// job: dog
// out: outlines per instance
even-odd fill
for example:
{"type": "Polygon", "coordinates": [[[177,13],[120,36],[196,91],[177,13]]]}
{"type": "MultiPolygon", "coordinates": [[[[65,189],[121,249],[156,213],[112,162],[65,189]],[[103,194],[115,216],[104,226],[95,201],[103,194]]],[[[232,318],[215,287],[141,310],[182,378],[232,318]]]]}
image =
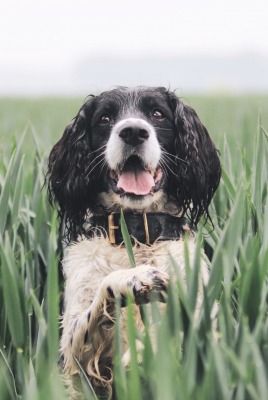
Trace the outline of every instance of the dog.
{"type": "MultiPolygon", "coordinates": [[[[218,152],[207,131],[194,110],[179,99],[176,94],[162,87],[121,87],[88,97],[71,124],[67,126],[62,137],[53,148],[49,157],[47,178],[50,203],[57,204],[65,245],[62,271],[66,279],[60,351],[63,358],[63,371],[73,396],[76,396],[75,385],[81,365],[95,387],[104,387],[111,390],[113,380],[112,373],[114,347],[113,343],[116,299],[120,299],[123,312],[127,296],[131,297],[135,306],[135,320],[138,327],[142,329],[140,306],[151,301],[164,301],[166,288],[172,274],[168,254],[172,255],[180,267],[181,275],[185,279],[184,245],[183,240],[186,233],[189,238],[189,254],[192,259],[195,249],[194,230],[202,215],[209,220],[209,205],[220,180],[221,168],[218,152]],[[136,267],[132,269],[126,249],[123,244],[124,236],[120,228],[123,210],[125,221],[132,241],[136,267]]],[[[207,283],[208,275],[207,266],[203,263],[201,269],[202,283],[207,283]]],[[[122,342],[127,355],[127,335],[122,331],[122,342]]],[[[202,288],[197,301],[202,303],[202,288]]]]}

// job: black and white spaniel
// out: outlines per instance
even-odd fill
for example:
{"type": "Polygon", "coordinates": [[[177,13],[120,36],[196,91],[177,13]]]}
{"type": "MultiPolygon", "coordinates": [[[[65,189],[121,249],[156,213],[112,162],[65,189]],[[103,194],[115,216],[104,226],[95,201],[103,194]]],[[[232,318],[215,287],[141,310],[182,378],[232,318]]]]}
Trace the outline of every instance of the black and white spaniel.
{"type": "MultiPolygon", "coordinates": [[[[161,301],[172,272],[168,255],[172,255],[180,267],[182,276],[185,280],[184,248],[183,241],[185,233],[193,230],[202,215],[209,219],[208,207],[220,180],[221,169],[217,151],[206,129],[193,109],[185,104],[173,93],[163,88],[139,87],[133,88],[121,87],[95,96],[89,97],[50,154],[47,178],[51,202],[58,204],[60,220],[64,226],[64,239],[68,242],[63,261],[63,269],[66,280],[65,293],[65,307],[62,322],[63,331],[61,343],[65,375],[70,387],[74,388],[74,383],[79,374],[78,360],[95,386],[102,386],[110,389],[112,384],[113,342],[116,298],[121,298],[123,315],[126,295],[130,295],[136,305],[136,325],[142,329],[139,305],[153,301],[161,301]],[[123,210],[126,223],[133,242],[136,268],[131,267],[120,227],[120,210],[123,210]]],[[[126,352],[122,362],[127,364],[128,358],[126,332],[122,332],[122,342],[126,352]]],[[[190,232],[189,253],[192,258],[195,247],[194,236],[190,232]]],[[[201,274],[204,285],[207,280],[207,266],[202,262],[201,274]]],[[[199,306],[202,301],[202,287],[200,283],[199,306]]],[[[71,393],[75,398],[75,389],[71,393]]]]}

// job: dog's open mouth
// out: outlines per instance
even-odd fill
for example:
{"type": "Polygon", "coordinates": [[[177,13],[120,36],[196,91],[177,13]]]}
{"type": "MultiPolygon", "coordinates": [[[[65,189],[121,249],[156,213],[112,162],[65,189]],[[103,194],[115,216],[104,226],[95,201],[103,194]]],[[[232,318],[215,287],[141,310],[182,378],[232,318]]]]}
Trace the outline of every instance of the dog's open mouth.
{"type": "Polygon", "coordinates": [[[139,196],[144,196],[155,192],[160,189],[161,184],[163,177],[163,173],[161,168],[159,167],[152,171],[147,168],[146,167],[141,159],[137,156],[130,156],[127,160],[120,171],[116,172],[114,171],[110,171],[110,177],[114,184],[114,189],[122,194],[129,194],[139,196]]]}

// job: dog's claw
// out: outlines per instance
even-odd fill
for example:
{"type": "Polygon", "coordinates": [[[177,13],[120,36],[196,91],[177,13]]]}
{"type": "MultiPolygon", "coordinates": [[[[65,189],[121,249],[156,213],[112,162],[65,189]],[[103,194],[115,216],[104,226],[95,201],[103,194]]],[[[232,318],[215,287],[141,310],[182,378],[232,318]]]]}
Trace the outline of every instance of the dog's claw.
{"type": "Polygon", "coordinates": [[[154,301],[158,301],[165,302],[165,298],[162,292],[166,292],[169,278],[167,274],[156,269],[148,267],[148,270],[144,272],[144,276],[139,277],[135,277],[133,284],[133,291],[135,303],[139,305],[145,304],[154,301]]]}

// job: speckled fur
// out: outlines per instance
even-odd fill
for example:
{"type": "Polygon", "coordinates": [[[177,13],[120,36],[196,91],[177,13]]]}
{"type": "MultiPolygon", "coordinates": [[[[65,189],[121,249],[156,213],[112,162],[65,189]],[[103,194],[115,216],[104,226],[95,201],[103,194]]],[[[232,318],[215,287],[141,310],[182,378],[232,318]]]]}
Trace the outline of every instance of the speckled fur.
{"type": "MultiPolygon", "coordinates": [[[[71,387],[73,377],[80,372],[74,357],[78,359],[89,375],[94,385],[110,388],[112,381],[112,372],[108,370],[112,366],[113,348],[113,327],[114,317],[110,293],[113,293],[115,297],[129,293],[133,295],[133,286],[139,284],[150,291],[154,291],[153,277],[157,274],[158,278],[166,285],[172,272],[169,255],[173,256],[180,267],[181,276],[185,281],[184,248],[183,240],[156,243],[150,247],[138,244],[133,248],[136,262],[136,268],[131,268],[127,252],[124,246],[112,246],[105,237],[96,237],[92,240],[82,239],[67,248],[63,263],[64,274],[66,278],[65,299],[65,310],[62,321],[63,333],[61,341],[61,349],[64,359],[64,373],[71,387]]],[[[193,236],[188,242],[190,259],[193,259],[195,248],[193,236]]],[[[123,363],[127,364],[128,355],[127,350],[127,339],[123,332],[122,338],[125,354],[123,363]]],[[[201,272],[203,283],[207,283],[208,273],[205,263],[203,262],[201,272]]],[[[142,323],[138,307],[136,305],[135,317],[137,326],[142,330],[142,323]]],[[[197,307],[198,308],[202,301],[201,284],[197,307]]],[[[124,315],[124,307],[121,311],[124,315]]]]}

